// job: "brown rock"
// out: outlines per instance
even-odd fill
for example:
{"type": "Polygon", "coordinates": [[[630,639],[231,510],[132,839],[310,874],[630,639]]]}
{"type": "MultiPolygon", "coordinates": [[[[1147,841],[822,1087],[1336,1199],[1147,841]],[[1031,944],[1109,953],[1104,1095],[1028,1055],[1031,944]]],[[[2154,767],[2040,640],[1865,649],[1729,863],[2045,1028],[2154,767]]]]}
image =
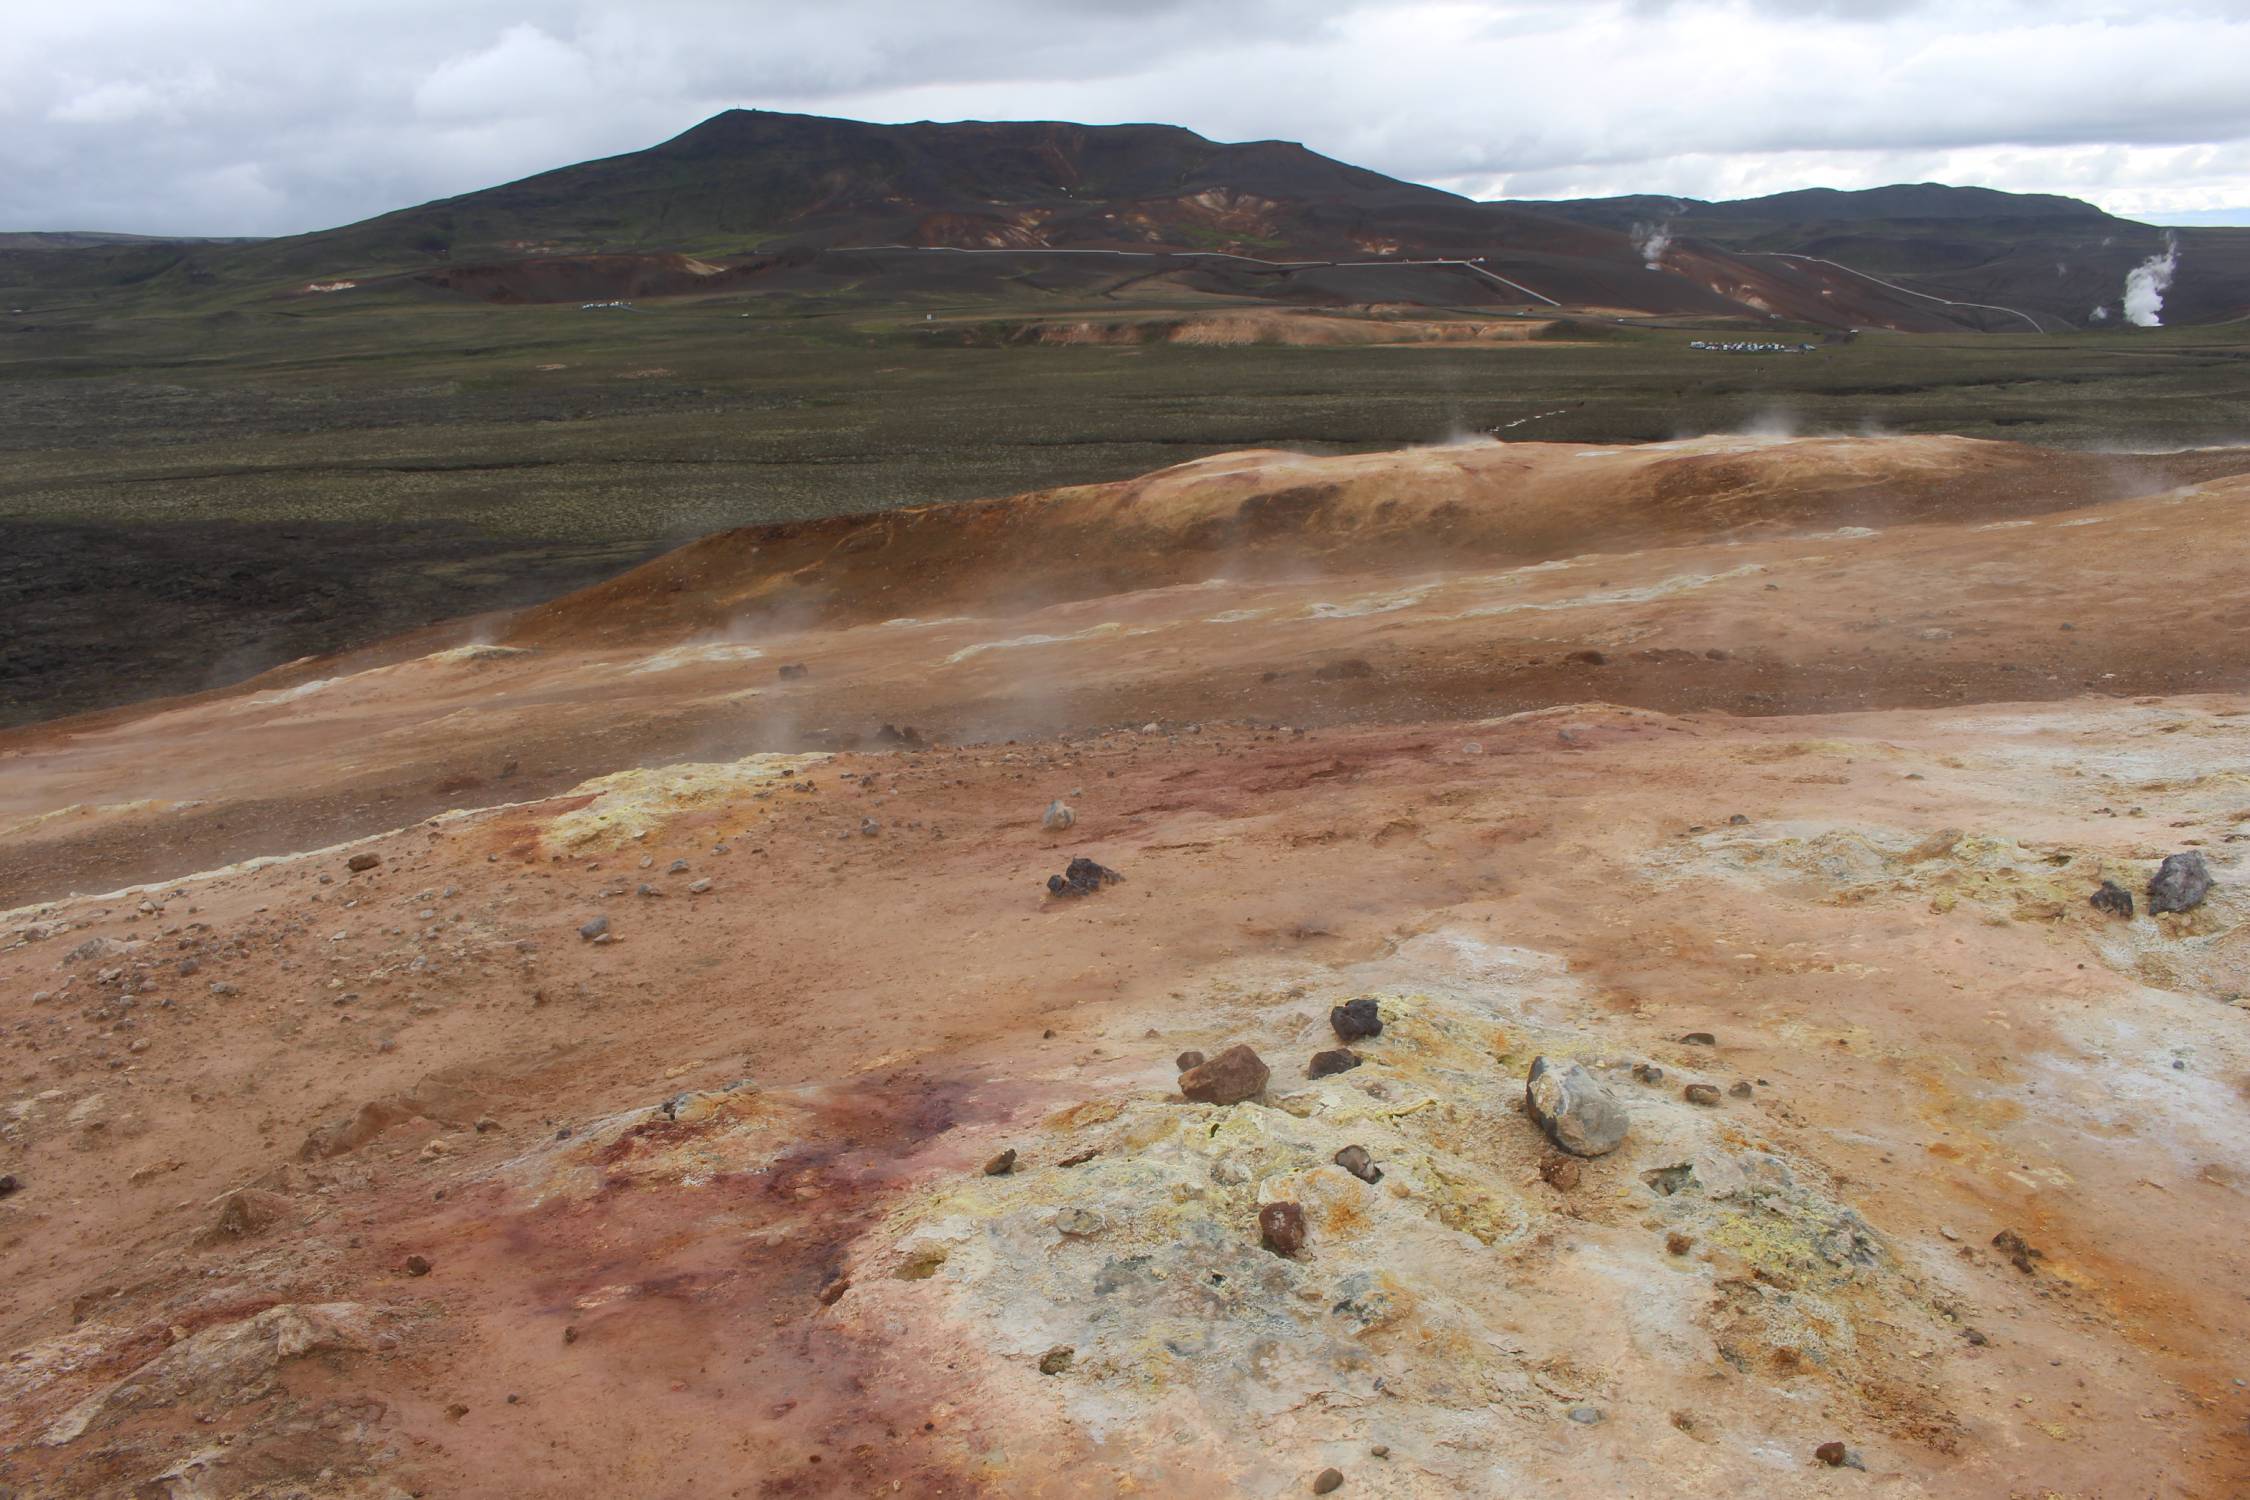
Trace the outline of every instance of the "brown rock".
{"type": "Polygon", "coordinates": [[[1317,1495],[1330,1493],[1340,1488],[1343,1482],[1343,1476],[1339,1469],[1332,1467],[1322,1470],[1311,1483],[1311,1492],[1317,1495]]]}
{"type": "Polygon", "coordinates": [[[1258,1220],[1263,1241],[1267,1248],[1282,1256],[1294,1256],[1303,1246],[1307,1237],[1307,1222],[1303,1209],[1295,1202],[1279,1201],[1264,1205],[1259,1209],[1258,1220]]]}
{"type": "Polygon", "coordinates": [[[1184,1073],[1200,1066],[1206,1061],[1205,1054],[1198,1050],[1189,1049],[1180,1053],[1176,1059],[1176,1067],[1179,1072],[1184,1073]]]}
{"type": "Polygon", "coordinates": [[[1362,1181],[1372,1184],[1381,1181],[1383,1174],[1380,1168],[1374,1165],[1370,1155],[1364,1147],[1354,1144],[1340,1149],[1333,1158],[1334,1162],[1362,1181]]]}
{"type": "Polygon", "coordinates": [[[1009,1148],[987,1161],[982,1169],[984,1175],[991,1176],[1011,1175],[1018,1159],[1015,1148],[1009,1148]]]}
{"type": "Polygon", "coordinates": [[[1074,1361],[1074,1347],[1057,1345],[1044,1353],[1037,1364],[1041,1374],[1051,1376],[1058,1375],[1068,1370],[1074,1361]]]}
{"type": "Polygon", "coordinates": [[[1561,1191],[1570,1191],[1578,1185],[1581,1179],[1582,1167],[1576,1159],[1566,1156],[1552,1156],[1543,1160],[1540,1167],[1540,1176],[1550,1185],[1561,1191]]]}
{"type": "Polygon", "coordinates": [[[364,872],[378,866],[381,862],[381,856],[371,851],[364,851],[353,855],[347,861],[347,869],[355,873],[364,872]]]}
{"type": "Polygon", "coordinates": [[[1753,1097],[1753,1086],[1746,1080],[1738,1080],[1729,1087],[1728,1092],[1731,1097],[1742,1099],[1749,1099],[1753,1097]]]}
{"type": "Polygon", "coordinates": [[[1265,1089],[1270,1077],[1270,1070],[1249,1045],[1237,1044],[1182,1074],[1178,1082],[1183,1097],[1193,1102],[1230,1105],[1255,1097],[1265,1089]]]}
{"type": "Polygon", "coordinates": [[[1683,1092],[1687,1102],[1706,1107],[1716,1107],[1721,1101],[1722,1095],[1716,1086],[1698,1083],[1687,1085],[1683,1092]]]}
{"type": "Polygon", "coordinates": [[[1331,1025],[1339,1040],[1346,1043],[1381,1034],[1382,1024],[1377,1001],[1371,997],[1359,997],[1332,1008],[1330,1015],[1331,1025]]]}
{"type": "Polygon", "coordinates": [[[823,1286],[817,1296],[819,1303],[824,1306],[832,1306],[843,1297],[850,1288],[851,1283],[848,1277],[839,1275],[823,1286]]]}
{"type": "Polygon", "coordinates": [[[1709,1046],[1716,1046],[1715,1036],[1711,1033],[1700,1031],[1685,1033],[1679,1039],[1682,1044],[1709,1046]]]}
{"type": "Polygon", "coordinates": [[[200,1239],[206,1244],[256,1235],[294,1216],[291,1201],[282,1194],[246,1187],[226,1195],[217,1218],[200,1239]]]}
{"type": "Polygon", "coordinates": [[[1361,1065],[1362,1059],[1355,1053],[1345,1048],[1334,1048],[1315,1053],[1310,1060],[1307,1071],[1307,1078],[1317,1079],[1350,1070],[1361,1065]]]}
{"type": "Polygon", "coordinates": [[[1847,1459],[1846,1445],[1839,1441],[1829,1441],[1818,1446],[1815,1451],[1816,1460],[1829,1467],[1842,1467],[1847,1459]]]}
{"type": "Polygon", "coordinates": [[[433,1269],[432,1264],[425,1256],[414,1254],[405,1258],[404,1268],[410,1276],[420,1277],[425,1276],[433,1269]]]}

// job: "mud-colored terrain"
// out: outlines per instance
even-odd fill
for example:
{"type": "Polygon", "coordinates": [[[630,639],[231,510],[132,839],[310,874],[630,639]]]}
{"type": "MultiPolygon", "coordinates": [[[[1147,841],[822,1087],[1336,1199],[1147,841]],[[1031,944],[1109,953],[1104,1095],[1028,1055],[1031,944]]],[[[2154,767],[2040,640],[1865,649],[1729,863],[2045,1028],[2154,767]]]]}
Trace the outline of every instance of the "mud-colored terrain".
{"type": "Polygon", "coordinates": [[[0,734],[0,1018],[16,1041],[0,1109],[0,1228],[14,1291],[0,1317],[0,1484],[26,1496],[1305,1494],[1332,1467],[1346,1495],[2235,1496],[2250,1488],[2250,1031],[2250,733],[2240,559],[2250,547],[2250,453],[2124,460],[1919,438],[1461,447],[1327,458],[1244,452],[1113,485],[712,537],[577,596],[275,671],[240,687],[0,734]],[[1582,1064],[1631,1122],[1615,1152],[1567,1158],[1520,1109],[1538,1056],[1582,1064]],[[1230,1105],[1183,1100],[1174,1058],[1241,1043],[1271,1066],[1264,1090],[1230,1105]],[[1346,1072],[1307,1076],[1348,998],[1373,997],[1383,1024],[1346,1072]],[[2192,910],[2151,914],[2145,888],[2162,857],[2194,851],[2214,883],[2192,910]],[[1046,887],[1078,855],[1125,876],[1077,897],[1046,887]],[[1294,1255],[1261,1242],[1262,1206],[1302,1208],[1294,1255]],[[2107,879],[2135,896],[2129,919],[2089,903],[2107,879]]]}

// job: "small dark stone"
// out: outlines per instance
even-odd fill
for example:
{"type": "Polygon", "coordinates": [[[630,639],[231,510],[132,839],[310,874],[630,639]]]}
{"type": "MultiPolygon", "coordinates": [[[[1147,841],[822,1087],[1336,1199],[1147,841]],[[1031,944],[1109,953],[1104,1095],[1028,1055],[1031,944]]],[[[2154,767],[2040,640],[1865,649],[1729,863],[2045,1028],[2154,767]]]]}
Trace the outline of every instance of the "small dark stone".
{"type": "Polygon", "coordinates": [[[1058,1164],[1060,1167],[1067,1168],[1081,1165],[1096,1158],[1101,1153],[1096,1149],[1091,1148],[1063,1158],[1058,1164]]]}
{"type": "Polygon", "coordinates": [[[1674,1256],[1684,1256],[1692,1249],[1694,1242],[1693,1237],[1683,1232],[1673,1231],[1667,1234],[1666,1244],[1667,1252],[1674,1256]]]}
{"type": "Polygon", "coordinates": [[[1294,1256],[1303,1246],[1307,1237],[1307,1222],[1303,1209],[1295,1202],[1279,1201],[1263,1205],[1258,1211],[1258,1221],[1263,1242],[1267,1248],[1283,1256],[1294,1256]]]}
{"type": "Polygon", "coordinates": [[[1263,1091],[1270,1077],[1270,1070],[1248,1045],[1238,1044],[1179,1076],[1179,1086],[1183,1097],[1193,1102],[1230,1105],[1252,1098],[1263,1091]]]}
{"type": "Polygon", "coordinates": [[[1985,1346],[1989,1341],[1987,1335],[1974,1328],[1968,1328],[1964,1334],[1965,1340],[1972,1346],[1985,1346]]]}
{"type": "Polygon", "coordinates": [[[21,1185],[17,1177],[13,1174],[0,1174],[0,1198],[11,1196],[19,1189],[21,1185]]]}
{"type": "Polygon", "coordinates": [[[611,925],[606,915],[597,915],[579,927],[578,932],[582,939],[590,941],[607,934],[611,925]]]}
{"type": "Polygon", "coordinates": [[[778,677],[782,680],[802,679],[809,675],[809,668],[801,663],[788,663],[778,665],[778,677]]]}
{"type": "Polygon", "coordinates": [[[2213,884],[2203,853],[2192,850],[2165,857],[2148,886],[2148,906],[2152,914],[2188,911],[2201,904],[2213,884]]]}
{"type": "Polygon", "coordinates": [[[1658,1084],[1665,1078],[1665,1072],[1661,1067],[1653,1064],[1643,1063],[1634,1065],[1631,1071],[1634,1079],[1645,1084],[1658,1084]]]}
{"type": "Polygon", "coordinates": [[[1830,1467],[1840,1467],[1844,1465],[1847,1455],[1846,1445],[1838,1441],[1829,1441],[1818,1446],[1815,1451],[1815,1457],[1821,1463],[1830,1467]]]}
{"type": "Polygon", "coordinates": [[[1582,1168],[1577,1160],[1568,1156],[1552,1156],[1544,1159],[1540,1166],[1540,1174],[1543,1180],[1558,1190],[1567,1192],[1575,1188],[1581,1180],[1582,1168]]]}
{"type": "Polygon", "coordinates": [[[848,1277],[839,1275],[824,1285],[817,1295],[818,1302],[824,1306],[832,1306],[844,1296],[850,1288],[851,1283],[848,1277]]]}
{"type": "Polygon", "coordinates": [[[1051,894],[1064,897],[1077,897],[1091,894],[1107,886],[1122,883],[1126,877],[1084,856],[1072,859],[1063,874],[1049,877],[1046,887],[1051,894]]]}
{"type": "Polygon", "coordinates": [[[432,1263],[424,1256],[417,1254],[407,1256],[403,1265],[409,1275],[419,1277],[429,1274],[432,1269],[432,1263]]]}
{"type": "Polygon", "coordinates": [[[1198,1050],[1189,1049],[1180,1053],[1176,1059],[1176,1070],[1183,1073],[1200,1066],[1206,1061],[1205,1054],[1198,1050]]]}
{"type": "Polygon", "coordinates": [[[1737,813],[1729,817],[1728,821],[1731,826],[1740,826],[1747,825],[1750,820],[1746,815],[1737,813]]]}
{"type": "Polygon", "coordinates": [[[1678,1040],[1684,1044],[1710,1046],[1717,1046],[1714,1034],[1701,1031],[1696,1031],[1683,1034],[1678,1040]]]}
{"type": "Polygon", "coordinates": [[[1717,1087],[1709,1084],[1688,1084],[1684,1090],[1684,1097],[1690,1103],[1706,1107],[1718,1106],[1722,1097],[1717,1087]]]}
{"type": "Polygon", "coordinates": [[[1728,1092],[1730,1096],[1740,1099],[1748,1099],[1753,1097],[1753,1089],[1751,1084],[1745,1080],[1738,1080],[1728,1088],[1728,1092]]]}
{"type": "Polygon", "coordinates": [[[2091,906],[2100,911],[2129,919],[2134,915],[2135,905],[2133,894],[2113,880],[2105,879],[2089,899],[2091,906]]]}
{"type": "Polygon", "coordinates": [[[1043,1354],[1037,1364],[1041,1374],[1051,1376],[1062,1374],[1072,1366],[1075,1352],[1073,1347],[1057,1345],[1043,1354]]]}
{"type": "Polygon", "coordinates": [[[1381,1169],[1373,1164],[1370,1154],[1361,1146],[1354,1144],[1340,1149],[1333,1158],[1334,1162],[1361,1180],[1371,1184],[1379,1182],[1383,1175],[1381,1169]]]}
{"type": "Polygon", "coordinates": [[[1316,1079],[1351,1070],[1360,1066],[1363,1060],[1355,1053],[1345,1048],[1334,1048],[1315,1053],[1310,1060],[1307,1072],[1308,1078],[1316,1079]]]}
{"type": "Polygon", "coordinates": [[[1011,1175],[1018,1159],[1015,1148],[1009,1148],[987,1161],[982,1169],[984,1175],[991,1176],[1011,1175]]]}
{"type": "Polygon", "coordinates": [[[2026,1274],[2035,1273],[2034,1260],[2044,1258],[2043,1252],[2032,1246],[2017,1232],[2011,1229],[2003,1229],[1996,1234],[1991,1242],[1993,1246],[2001,1250],[2018,1270],[2026,1274]]]}
{"type": "Polygon", "coordinates": [[[382,856],[370,851],[365,851],[352,855],[347,861],[347,869],[355,873],[364,872],[380,865],[382,856]]]}
{"type": "Polygon", "coordinates": [[[1378,1003],[1373,997],[1360,997],[1332,1008],[1330,1015],[1331,1025],[1339,1040],[1346,1043],[1379,1035],[1383,1032],[1378,1003]]]}
{"type": "Polygon", "coordinates": [[[575,1344],[580,1336],[577,1328],[572,1325],[564,1327],[562,1335],[563,1341],[566,1345],[575,1344]]]}
{"type": "Polygon", "coordinates": [[[1332,1467],[1322,1470],[1311,1483],[1311,1492],[1318,1495],[1331,1493],[1342,1486],[1343,1476],[1339,1469],[1332,1467]]]}

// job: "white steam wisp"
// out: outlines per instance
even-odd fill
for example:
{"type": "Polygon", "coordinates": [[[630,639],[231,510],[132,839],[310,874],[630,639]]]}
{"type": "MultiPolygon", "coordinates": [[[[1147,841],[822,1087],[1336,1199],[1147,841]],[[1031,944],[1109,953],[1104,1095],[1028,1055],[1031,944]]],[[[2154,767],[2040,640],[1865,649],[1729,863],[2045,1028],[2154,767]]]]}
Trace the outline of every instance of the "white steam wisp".
{"type": "Polygon", "coordinates": [[[1672,236],[1668,223],[1657,224],[1635,223],[1632,232],[1632,240],[1647,269],[1660,271],[1662,259],[1671,246],[1672,236]]]}
{"type": "Polygon", "coordinates": [[[2165,293],[2173,283],[2178,261],[2178,243],[2176,235],[2167,232],[2165,248],[2161,254],[2152,256],[2128,272],[2123,295],[2123,310],[2126,321],[2140,327],[2160,327],[2165,293]]]}

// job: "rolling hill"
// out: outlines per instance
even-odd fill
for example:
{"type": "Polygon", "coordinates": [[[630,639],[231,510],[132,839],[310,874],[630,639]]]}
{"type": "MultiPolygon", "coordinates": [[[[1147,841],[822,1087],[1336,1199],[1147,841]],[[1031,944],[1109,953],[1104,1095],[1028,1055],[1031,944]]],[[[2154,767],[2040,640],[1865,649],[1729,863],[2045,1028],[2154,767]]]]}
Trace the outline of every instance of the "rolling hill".
{"type": "Polygon", "coordinates": [[[2250,230],[2220,228],[2163,229],[2108,214],[2092,204],[2066,197],[1924,183],[1851,191],[1808,189],[1748,199],[1716,202],[1648,195],[1578,200],[1519,200],[1507,206],[1626,233],[1667,232],[1675,246],[1710,248],[1748,260],[1811,256],[1933,296],[2017,307],[2048,330],[2096,326],[2122,317],[2126,279],[2136,268],[2177,248],[2170,284],[2163,289],[2161,316],[2168,323],[2209,323],[2250,313],[2250,230]]]}
{"type": "Polygon", "coordinates": [[[2170,322],[2213,322],[2250,312],[2250,230],[2157,231],[2071,199],[1920,183],[1853,193],[1819,188],[1724,204],[1648,196],[1557,202],[1486,203],[1383,176],[1284,141],[1218,143],[1176,126],[976,121],[895,125],[753,110],[729,110],[649,149],[574,165],[320,232],[244,244],[18,235],[0,243],[0,298],[17,305],[39,290],[117,291],[145,305],[217,305],[336,294],[461,297],[508,304],[872,290],[895,300],[1010,287],[1098,295],[1154,279],[1183,291],[1313,305],[1403,303],[1912,331],[2058,331],[2119,317],[2126,275],[2177,243],[2181,259],[2162,311],[2170,322]]]}

